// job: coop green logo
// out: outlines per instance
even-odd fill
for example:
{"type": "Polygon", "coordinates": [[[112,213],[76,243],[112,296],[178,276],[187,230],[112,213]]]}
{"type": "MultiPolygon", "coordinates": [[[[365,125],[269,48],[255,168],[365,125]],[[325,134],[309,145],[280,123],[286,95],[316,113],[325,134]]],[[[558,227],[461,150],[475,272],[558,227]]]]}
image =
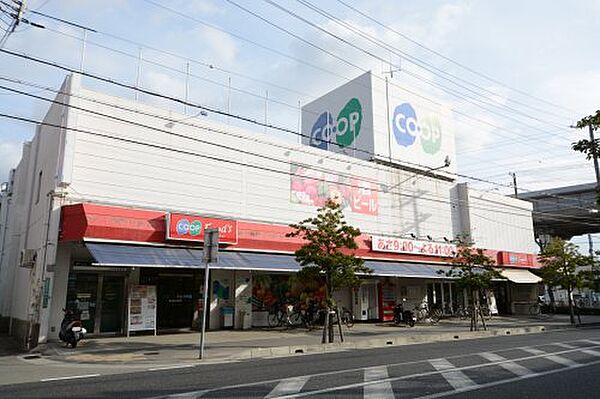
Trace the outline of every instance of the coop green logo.
{"type": "Polygon", "coordinates": [[[323,112],[316,120],[311,130],[310,141],[311,146],[327,150],[330,143],[334,143],[341,147],[346,147],[351,145],[359,135],[363,118],[362,113],[362,107],[360,101],[356,98],[352,98],[339,112],[335,120],[332,113],[328,111],[323,112]]]}

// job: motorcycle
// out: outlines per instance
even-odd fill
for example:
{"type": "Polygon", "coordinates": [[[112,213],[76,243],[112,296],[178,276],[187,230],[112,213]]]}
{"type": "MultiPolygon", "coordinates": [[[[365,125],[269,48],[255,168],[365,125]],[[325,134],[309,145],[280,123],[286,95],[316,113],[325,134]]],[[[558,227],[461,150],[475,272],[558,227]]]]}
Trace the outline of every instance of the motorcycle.
{"type": "Polygon", "coordinates": [[[79,341],[84,338],[84,337],[87,332],[85,328],[82,325],[79,314],[69,309],[62,309],[65,314],[60,326],[59,336],[60,340],[67,343],[67,345],[71,345],[72,348],[76,348],[79,341]]]}
{"type": "Polygon", "coordinates": [[[414,326],[417,320],[416,314],[410,310],[404,310],[403,302],[399,302],[394,308],[394,324],[406,323],[410,327],[414,326]]]}

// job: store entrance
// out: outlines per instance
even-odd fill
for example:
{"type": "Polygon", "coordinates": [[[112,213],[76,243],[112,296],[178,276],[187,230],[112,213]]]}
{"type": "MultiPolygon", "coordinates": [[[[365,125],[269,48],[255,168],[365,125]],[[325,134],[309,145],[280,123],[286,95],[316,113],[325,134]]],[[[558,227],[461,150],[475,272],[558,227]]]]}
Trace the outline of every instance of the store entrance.
{"type": "Polygon", "coordinates": [[[157,326],[159,330],[164,330],[187,329],[191,328],[196,304],[199,298],[199,294],[201,283],[201,274],[196,271],[192,271],[188,270],[182,271],[175,270],[167,272],[154,269],[142,269],[140,276],[140,284],[147,285],[155,285],[157,288],[157,326]]]}
{"type": "Polygon", "coordinates": [[[71,271],[68,279],[67,296],[67,308],[79,313],[84,328],[91,334],[122,334],[124,322],[125,286],[125,274],[104,273],[92,271],[71,271]]]}

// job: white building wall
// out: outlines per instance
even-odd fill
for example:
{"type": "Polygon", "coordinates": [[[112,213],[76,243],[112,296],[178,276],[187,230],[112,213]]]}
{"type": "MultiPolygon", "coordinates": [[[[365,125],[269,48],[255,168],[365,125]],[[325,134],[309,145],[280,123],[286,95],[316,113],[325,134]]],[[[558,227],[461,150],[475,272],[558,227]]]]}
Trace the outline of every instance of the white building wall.
{"type": "Polygon", "coordinates": [[[376,216],[346,211],[348,221],[359,226],[366,233],[397,235],[412,233],[438,237],[452,235],[451,212],[449,198],[450,183],[300,145],[281,142],[267,136],[250,133],[195,119],[192,126],[170,122],[152,115],[181,119],[185,117],[129,101],[81,89],[81,107],[133,122],[137,125],[78,111],[76,129],[114,136],[100,137],[82,132],[75,132],[72,158],[71,182],[67,190],[71,202],[90,201],[179,211],[275,223],[287,224],[314,215],[315,207],[291,202],[291,162],[330,174],[325,179],[337,179],[339,175],[373,183],[378,193],[379,210],[376,216]],[[139,111],[146,115],[111,107],[98,102],[104,102],[139,111]],[[136,142],[152,143],[151,147],[136,142]]]}
{"type": "Polygon", "coordinates": [[[463,185],[466,189],[466,197],[459,197],[462,202],[466,198],[467,204],[461,204],[463,210],[467,209],[471,237],[476,246],[488,249],[518,252],[535,253],[537,249],[535,242],[532,213],[533,205],[529,202],[516,199],[492,193],[474,190],[463,185]]]}
{"type": "MultiPolygon", "coordinates": [[[[18,338],[21,343],[26,343],[25,334],[34,340],[38,334],[36,325],[40,317],[45,318],[48,307],[41,309],[42,288],[43,278],[52,278],[52,273],[47,271],[46,265],[54,263],[54,254],[58,232],[60,203],[53,200],[56,178],[58,155],[61,138],[61,128],[39,125],[32,141],[24,145],[22,158],[15,172],[11,211],[9,218],[9,233],[3,248],[5,254],[2,258],[2,287],[8,286],[7,293],[9,300],[2,300],[1,315],[10,317],[10,332],[18,338]],[[28,249],[36,252],[36,260],[33,267],[20,267],[21,251],[28,249]]],[[[53,104],[44,118],[45,124],[60,125],[65,113],[63,105],[53,104]]],[[[57,102],[66,101],[66,96],[58,95],[57,102]]]]}

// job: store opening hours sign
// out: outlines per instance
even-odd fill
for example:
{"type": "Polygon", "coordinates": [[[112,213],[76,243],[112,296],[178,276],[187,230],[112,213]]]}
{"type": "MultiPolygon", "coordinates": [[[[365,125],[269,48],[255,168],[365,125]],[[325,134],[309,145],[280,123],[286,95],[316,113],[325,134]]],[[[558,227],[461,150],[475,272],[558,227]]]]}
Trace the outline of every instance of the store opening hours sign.
{"type": "Polygon", "coordinates": [[[238,225],[236,220],[231,220],[210,218],[199,216],[174,213],[168,213],[167,218],[166,238],[169,240],[179,240],[204,242],[204,233],[206,229],[215,228],[219,230],[219,243],[232,244],[236,244],[238,240],[238,225]]]}
{"type": "Polygon", "coordinates": [[[456,252],[456,245],[452,244],[420,240],[416,240],[379,236],[371,236],[372,239],[371,250],[378,252],[401,253],[446,257],[453,257],[456,252]]]}

